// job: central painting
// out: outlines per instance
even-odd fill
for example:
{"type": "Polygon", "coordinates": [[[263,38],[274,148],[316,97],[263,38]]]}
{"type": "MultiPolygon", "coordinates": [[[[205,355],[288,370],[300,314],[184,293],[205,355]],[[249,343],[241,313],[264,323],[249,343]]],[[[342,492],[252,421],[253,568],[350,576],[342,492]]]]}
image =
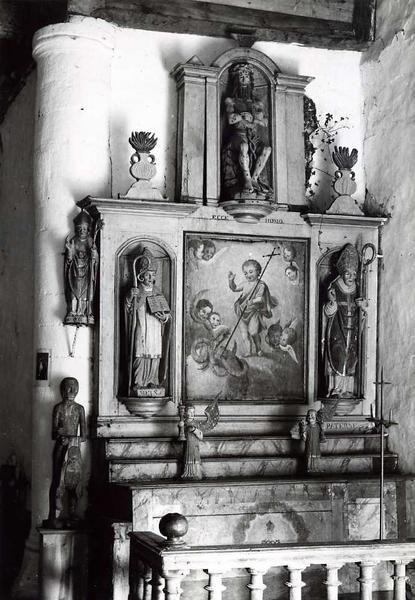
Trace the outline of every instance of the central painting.
{"type": "Polygon", "coordinates": [[[184,234],[185,264],[184,283],[184,330],[185,366],[184,390],[187,401],[208,401],[217,396],[221,401],[267,403],[304,403],[306,399],[306,364],[308,305],[308,242],[304,239],[294,238],[221,235],[189,232],[184,234]]]}

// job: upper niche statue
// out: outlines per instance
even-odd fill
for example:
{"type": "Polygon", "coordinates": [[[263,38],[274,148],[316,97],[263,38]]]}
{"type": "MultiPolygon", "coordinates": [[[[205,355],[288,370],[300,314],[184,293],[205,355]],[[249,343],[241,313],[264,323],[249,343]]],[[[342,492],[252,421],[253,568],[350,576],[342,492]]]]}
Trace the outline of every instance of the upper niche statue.
{"type": "Polygon", "coordinates": [[[154,284],[154,276],[157,270],[157,263],[149,249],[145,247],[143,251],[134,261],[134,284],[127,293],[124,301],[128,366],[128,396],[136,397],[154,395],[165,395],[162,386],[167,376],[168,353],[170,322],[170,308],[164,295],[154,284]]]}
{"type": "Polygon", "coordinates": [[[254,92],[254,68],[246,62],[240,62],[232,66],[230,70],[230,76],[232,95],[224,99],[225,127],[223,135],[222,154],[222,198],[227,199],[241,199],[248,198],[267,199],[272,193],[265,167],[271,154],[270,129],[263,102],[254,92]]]}

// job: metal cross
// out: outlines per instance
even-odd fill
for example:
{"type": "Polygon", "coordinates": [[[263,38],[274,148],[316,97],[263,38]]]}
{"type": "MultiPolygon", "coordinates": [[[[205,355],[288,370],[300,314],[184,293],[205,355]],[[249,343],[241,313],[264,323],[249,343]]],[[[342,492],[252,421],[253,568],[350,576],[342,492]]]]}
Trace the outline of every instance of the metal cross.
{"type": "Polygon", "coordinates": [[[373,416],[373,408],[371,404],[371,416],[366,420],[373,422],[380,435],[380,487],[379,491],[380,499],[380,540],[384,540],[384,461],[384,447],[385,429],[386,429],[393,425],[398,425],[397,422],[392,421],[390,410],[389,419],[385,419],[383,415],[384,387],[392,383],[384,380],[384,372],[382,366],[380,380],[376,380],[373,384],[377,387],[380,387],[380,409],[377,416],[373,416]]]}

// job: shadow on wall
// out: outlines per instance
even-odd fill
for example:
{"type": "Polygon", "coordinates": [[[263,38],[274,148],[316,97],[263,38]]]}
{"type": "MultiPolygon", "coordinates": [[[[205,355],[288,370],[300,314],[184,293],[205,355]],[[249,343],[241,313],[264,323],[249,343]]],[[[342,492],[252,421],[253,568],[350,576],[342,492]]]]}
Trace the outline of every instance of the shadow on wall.
{"type": "Polygon", "coordinates": [[[0,596],[3,598],[9,594],[13,583],[18,574],[22,562],[25,542],[30,530],[30,513],[27,509],[27,497],[30,484],[14,452],[12,452],[6,462],[0,466],[0,596]]]}

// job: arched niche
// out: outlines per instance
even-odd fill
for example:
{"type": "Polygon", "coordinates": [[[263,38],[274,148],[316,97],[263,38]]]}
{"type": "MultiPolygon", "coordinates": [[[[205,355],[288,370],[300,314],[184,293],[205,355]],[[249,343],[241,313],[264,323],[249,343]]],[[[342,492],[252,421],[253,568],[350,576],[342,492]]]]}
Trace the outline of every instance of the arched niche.
{"type": "Polygon", "coordinates": [[[161,241],[141,236],[125,243],[117,254],[117,279],[116,286],[118,319],[118,368],[116,369],[118,397],[133,414],[141,415],[145,406],[153,414],[164,405],[170,396],[172,374],[171,369],[171,347],[173,327],[174,300],[173,285],[173,263],[171,251],[161,241]]]}
{"type": "Polygon", "coordinates": [[[203,64],[199,57],[193,56],[187,63],[176,65],[172,72],[177,84],[178,98],[178,119],[176,200],[216,206],[223,200],[223,180],[221,171],[224,122],[223,103],[232,68],[239,63],[247,63],[253,72],[254,87],[264,101],[268,122],[268,135],[271,153],[268,158],[265,172],[271,181],[272,193],[268,195],[273,206],[272,210],[292,206],[300,207],[305,205],[305,188],[304,113],[303,102],[305,86],[311,81],[311,77],[281,73],[277,65],[266,55],[251,48],[234,48],[223,53],[209,66],[203,64]]]}
{"type": "Polygon", "coordinates": [[[275,94],[276,76],[279,70],[276,64],[260,52],[247,48],[229,50],[215,61],[214,66],[219,67],[218,82],[220,166],[220,201],[236,200],[269,200],[274,203],[276,197],[275,182],[275,94]]]}
{"type": "MultiPolygon", "coordinates": [[[[326,404],[331,406],[335,414],[339,416],[351,413],[355,407],[360,403],[364,395],[363,384],[365,366],[362,356],[362,315],[355,301],[360,297],[359,280],[359,260],[357,259],[355,291],[348,291],[346,286],[342,286],[341,278],[342,274],[339,268],[339,260],[346,246],[336,246],[324,254],[317,263],[318,317],[318,334],[317,347],[318,363],[317,394],[326,404]],[[344,358],[343,362],[330,356],[334,346],[336,353],[343,352],[349,355],[349,359],[344,358]],[[329,306],[332,288],[336,298],[333,310],[329,306]],[[355,367],[351,368],[355,352],[355,367]],[[353,371],[353,377],[345,375],[353,371]],[[336,326],[338,331],[333,330],[336,326]],[[342,363],[343,367],[338,366],[342,363]]],[[[359,252],[355,249],[357,258],[359,252]]]]}

